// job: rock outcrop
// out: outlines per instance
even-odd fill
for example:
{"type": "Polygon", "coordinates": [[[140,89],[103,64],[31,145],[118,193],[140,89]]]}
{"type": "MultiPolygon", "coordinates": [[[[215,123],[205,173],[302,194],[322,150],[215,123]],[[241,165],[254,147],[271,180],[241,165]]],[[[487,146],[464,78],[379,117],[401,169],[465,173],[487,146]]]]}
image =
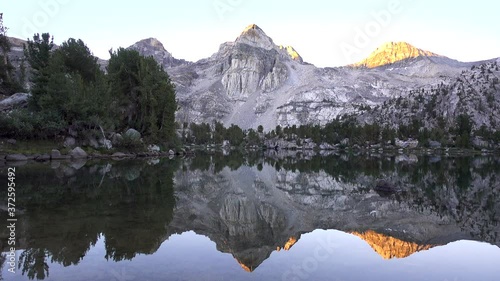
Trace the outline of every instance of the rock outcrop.
{"type": "Polygon", "coordinates": [[[243,128],[255,128],[262,124],[266,130],[273,129],[276,125],[287,126],[310,124],[324,125],[330,121],[345,114],[356,114],[363,112],[363,108],[377,106],[392,98],[408,95],[412,89],[447,83],[472,64],[463,63],[416,48],[406,43],[390,43],[379,49],[368,59],[358,65],[362,67],[318,68],[305,62],[293,47],[278,45],[257,25],[253,24],[245,28],[236,41],[223,43],[217,52],[210,57],[191,64],[172,68],[168,71],[176,85],[180,108],[176,116],[180,123],[221,121],[227,126],[235,124],[243,128]],[[370,68],[376,66],[384,65],[384,67],[370,68]]]}
{"type": "MultiPolygon", "coordinates": [[[[499,131],[500,121],[500,113],[498,109],[500,105],[500,63],[493,61],[474,66],[463,71],[447,84],[442,83],[429,88],[425,87],[412,90],[405,96],[386,101],[378,107],[361,115],[358,119],[364,122],[371,123],[375,122],[382,125],[393,127],[409,124],[420,121],[422,128],[437,128],[446,129],[456,126],[459,115],[467,114],[473,130],[478,130],[483,127],[491,131],[499,131]]],[[[488,146],[487,143],[480,146],[488,146]]]]}
{"type": "Polygon", "coordinates": [[[145,56],[151,56],[160,64],[166,69],[191,63],[184,60],[174,58],[172,54],[166,50],[163,44],[155,38],[149,38],[137,42],[128,48],[136,50],[140,53],[145,56]]]}
{"type": "Polygon", "coordinates": [[[11,96],[7,97],[6,99],[0,100],[0,112],[3,111],[10,111],[8,110],[23,108],[27,106],[29,98],[31,95],[27,93],[16,93],[11,96]]]}

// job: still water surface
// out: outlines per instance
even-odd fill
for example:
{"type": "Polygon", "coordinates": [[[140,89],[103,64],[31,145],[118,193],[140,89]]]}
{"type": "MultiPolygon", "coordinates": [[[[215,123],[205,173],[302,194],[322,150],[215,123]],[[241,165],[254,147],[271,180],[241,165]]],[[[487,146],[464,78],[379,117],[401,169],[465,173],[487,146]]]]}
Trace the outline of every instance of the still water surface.
{"type": "MultiPolygon", "coordinates": [[[[4,280],[94,280],[98,281],[167,280],[448,280],[500,280],[500,226],[500,159],[491,156],[454,158],[401,156],[351,157],[343,155],[317,156],[304,158],[273,155],[262,157],[249,157],[216,155],[177,160],[166,159],[141,161],[33,164],[16,167],[18,222],[16,230],[17,253],[16,274],[8,272],[9,264],[3,258],[1,276],[4,280]]],[[[1,244],[5,257],[7,253],[7,231],[1,230],[1,244]]],[[[6,168],[1,168],[2,186],[6,186],[6,168]]],[[[5,207],[1,204],[2,221],[6,221],[5,207]]],[[[2,198],[8,197],[3,189],[2,198]]]]}

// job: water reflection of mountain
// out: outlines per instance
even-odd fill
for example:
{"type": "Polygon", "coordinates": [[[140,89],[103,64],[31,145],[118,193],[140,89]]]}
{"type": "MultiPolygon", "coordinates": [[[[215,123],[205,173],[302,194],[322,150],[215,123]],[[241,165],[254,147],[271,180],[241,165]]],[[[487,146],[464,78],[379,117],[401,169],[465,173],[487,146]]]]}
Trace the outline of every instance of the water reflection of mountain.
{"type": "MultiPolygon", "coordinates": [[[[19,258],[19,268],[30,278],[44,279],[49,273],[48,260],[67,266],[78,264],[101,236],[106,238],[106,259],[117,260],[131,259],[138,253],[153,254],[166,238],[167,226],[172,217],[175,202],[173,194],[173,172],[176,168],[175,163],[162,163],[156,168],[150,168],[147,162],[118,162],[113,164],[101,163],[90,163],[86,166],[71,164],[54,163],[50,166],[46,165],[36,165],[17,169],[16,177],[19,224],[17,226],[17,249],[25,249],[19,258]]],[[[1,242],[7,241],[7,232],[1,232],[1,242]]],[[[6,249],[6,245],[2,243],[2,249],[6,249]]]]}
{"type": "Polygon", "coordinates": [[[243,166],[236,170],[224,169],[215,176],[209,171],[192,171],[176,174],[176,192],[178,205],[171,226],[179,232],[192,229],[216,242],[220,251],[232,253],[240,262],[245,261],[246,268],[255,268],[270,255],[273,250],[284,245],[289,238],[318,229],[336,229],[348,232],[355,232],[369,243],[382,257],[405,257],[415,252],[461,239],[471,239],[500,244],[497,236],[498,227],[499,195],[495,175],[498,171],[490,160],[423,160],[419,163],[396,163],[395,159],[364,159],[344,161],[339,158],[299,160],[292,158],[281,161],[271,161],[257,167],[243,166]],[[402,191],[388,196],[381,196],[372,189],[381,177],[402,191]],[[379,234],[378,241],[373,239],[379,234]]]}
{"type": "Polygon", "coordinates": [[[26,202],[18,243],[25,249],[21,259],[21,268],[29,276],[41,279],[48,274],[47,262],[49,258],[66,266],[79,263],[101,235],[106,238],[106,258],[114,260],[132,259],[138,253],[153,254],[171,234],[192,231],[206,236],[215,242],[219,251],[232,254],[244,270],[253,271],[276,250],[287,250],[300,240],[300,235],[318,229],[336,229],[358,235],[384,258],[404,258],[415,252],[461,239],[478,240],[500,245],[498,220],[500,216],[500,186],[497,180],[500,166],[496,158],[461,158],[451,159],[427,158],[398,162],[401,158],[350,158],[331,156],[301,160],[296,158],[239,160],[222,158],[209,158],[185,160],[181,163],[165,160],[159,163],[136,162],[96,163],[80,166],[62,165],[58,167],[36,166],[19,169],[18,202],[26,202]],[[372,189],[379,178],[383,179],[400,191],[393,194],[379,194],[372,189]],[[225,167],[220,163],[232,163],[225,167]]]}

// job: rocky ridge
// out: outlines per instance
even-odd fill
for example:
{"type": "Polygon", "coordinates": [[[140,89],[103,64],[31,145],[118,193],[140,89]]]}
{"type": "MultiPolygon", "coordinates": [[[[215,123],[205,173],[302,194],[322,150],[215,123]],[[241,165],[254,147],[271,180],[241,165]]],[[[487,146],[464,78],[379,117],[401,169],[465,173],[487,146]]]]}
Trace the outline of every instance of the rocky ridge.
{"type": "Polygon", "coordinates": [[[407,43],[389,43],[381,47],[368,59],[354,66],[331,68],[318,68],[305,62],[293,47],[277,45],[259,26],[252,24],[247,27],[235,41],[223,43],[217,52],[210,57],[191,64],[172,67],[168,71],[177,87],[177,94],[180,106],[177,118],[181,123],[222,121],[226,126],[235,124],[245,129],[263,125],[265,129],[273,129],[276,125],[289,126],[307,124],[325,125],[329,121],[346,114],[359,114],[367,106],[376,106],[395,97],[406,96],[414,89],[434,87],[442,83],[449,83],[464,70],[475,63],[463,63],[414,47],[407,43]]]}
{"type": "MultiPolygon", "coordinates": [[[[179,108],[176,118],[181,123],[195,123],[220,121],[227,126],[235,124],[244,129],[255,128],[260,124],[268,131],[279,125],[283,127],[303,124],[324,125],[336,118],[348,115],[364,113],[367,107],[375,107],[400,97],[411,97],[412,91],[419,90],[429,91],[440,86],[453,84],[462,71],[488,62],[464,63],[420,49],[403,42],[391,42],[380,47],[368,58],[357,64],[343,67],[329,68],[319,68],[305,62],[298,52],[292,46],[278,45],[257,25],[251,23],[234,41],[221,44],[218,51],[210,57],[194,62],[189,62],[173,57],[157,39],[151,38],[140,41],[129,47],[139,51],[142,55],[154,57],[168,72],[176,86],[179,108]]],[[[11,53],[20,55],[18,43],[11,53]]],[[[488,117],[478,111],[480,120],[488,117]]],[[[447,114],[443,111],[437,111],[437,115],[447,114]]],[[[104,66],[105,62],[99,61],[104,66]]]]}
{"type": "Polygon", "coordinates": [[[375,122],[382,125],[393,127],[412,124],[416,120],[422,123],[422,128],[448,128],[456,126],[457,116],[467,114],[470,118],[472,129],[477,130],[482,127],[492,131],[497,131],[500,124],[500,64],[497,60],[479,65],[463,71],[452,81],[447,84],[442,83],[431,88],[423,88],[412,90],[405,96],[386,101],[378,107],[360,116],[359,119],[365,122],[371,123],[375,122]]]}
{"type": "Polygon", "coordinates": [[[375,50],[370,56],[363,60],[351,66],[358,67],[374,68],[389,65],[398,62],[409,59],[420,58],[428,58],[437,57],[443,58],[443,57],[434,53],[417,48],[408,43],[404,42],[389,42],[384,44],[375,50]]]}

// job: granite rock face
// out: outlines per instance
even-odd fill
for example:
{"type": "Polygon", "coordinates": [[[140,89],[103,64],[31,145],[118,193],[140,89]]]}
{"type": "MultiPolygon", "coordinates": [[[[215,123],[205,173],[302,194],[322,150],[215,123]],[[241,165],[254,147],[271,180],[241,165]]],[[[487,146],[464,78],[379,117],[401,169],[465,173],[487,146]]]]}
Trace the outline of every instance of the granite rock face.
{"type": "MultiPolygon", "coordinates": [[[[500,106],[500,63],[496,61],[490,61],[464,70],[447,84],[443,83],[430,88],[424,87],[409,91],[408,95],[387,101],[381,106],[359,116],[360,121],[371,123],[376,123],[392,127],[409,124],[415,120],[421,122],[423,128],[450,128],[456,126],[458,117],[464,114],[468,115],[473,130],[477,130],[482,127],[494,131],[499,130],[500,114],[498,110],[500,106]]],[[[478,147],[489,147],[488,143],[476,142],[478,147]]]]}
{"type": "Polygon", "coordinates": [[[4,111],[8,111],[14,109],[22,108],[27,107],[29,98],[30,98],[31,94],[25,93],[16,93],[6,99],[0,100],[0,112],[4,111]]]}
{"type": "MultiPolygon", "coordinates": [[[[218,51],[211,56],[195,62],[189,62],[173,57],[157,39],[151,38],[140,41],[129,47],[146,56],[151,56],[163,66],[170,76],[175,85],[179,107],[176,117],[179,123],[195,123],[220,121],[227,126],[235,124],[244,129],[257,128],[260,124],[268,131],[279,125],[283,127],[303,124],[324,125],[337,118],[346,115],[363,115],[363,120],[374,120],[382,116],[375,114],[366,116],[367,109],[376,107],[400,97],[414,99],[413,93],[420,90],[429,91],[430,97],[434,94],[431,90],[440,87],[453,87],[462,72],[492,61],[464,63],[417,48],[405,42],[391,42],[383,45],[365,60],[353,65],[331,68],[319,68],[306,62],[292,46],[278,45],[257,25],[251,24],[233,41],[221,44],[218,51]]],[[[480,108],[492,97],[483,95],[486,91],[481,86],[495,86],[498,82],[491,73],[483,79],[490,80],[489,85],[482,85],[481,79],[471,78],[467,80],[473,89],[482,95],[483,102],[476,104],[480,108]]],[[[477,110],[478,114],[473,117],[485,123],[491,112],[477,110]]],[[[447,106],[435,112],[439,116],[449,114],[447,106]]],[[[457,99],[468,101],[456,94],[451,107],[456,109],[457,99]]],[[[12,50],[12,56],[20,54],[18,45],[12,50]]],[[[494,96],[493,109],[498,100],[496,94],[488,94],[494,96]]],[[[465,82],[462,87],[470,87],[465,82]]],[[[471,110],[470,106],[466,106],[465,110],[471,110]]],[[[493,122],[497,121],[494,113],[493,122]]],[[[388,118],[384,123],[391,122],[388,118]]],[[[462,90],[456,86],[456,91],[462,90]]],[[[389,110],[395,107],[385,107],[389,110]]],[[[496,67],[492,72],[497,73],[496,67]]]]}
{"type": "Polygon", "coordinates": [[[151,56],[166,69],[173,67],[188,64],[190,63],[184,60],[174,58],[172,54],[166,50],[161,42],[154,38],[148,38],[137,42],[128,48],[136,50],[140,53],[145,56],[151,56]]]}
{"type": "Polygon", "coordinates": [[[414,58],[425,57],[442,57],[434,53],[419,49],[405,42],[390,42],[385,44],[384,44],[378,48],[367,58],[362,61],[355,64],[352,66],[361,67],[374,68],[391,64],[408,59],[414,58]]]}
{"type": "MultiPolygon", "coordinates": [[[[444,83],[450,83],[462,71],[470,67],[474,63],[463,63],[419,49],[406,43],[388,43],[380,48],[366,60],[356,65],[333,68],[319,68],[305,62],[293,47],[278,45],[257,25],[253,24],[244,29],[236,41],[223,43],[217,52],[210,57],[190,64],[173,65],[159,58],[158,61],[163,64],[175,84],[180,107],[176,117],[180,123],[221,121],[227,126],[235,124],[245,129],[263,125],[266,130],[273,129],[276,125],[289,126],[307,124],[316,124],[323,125],[342,115],[363,113],[363,108],[377,106],[392,98],[409,95],[410,91],[423,87],[428,88],[444,83]]],[[[142,42],[146,45],[159,46],[160,44],[152,40],[142,42]]],[[[156,52],[142,51],[149,48],[143,47],[138,49],[142,54],[149,55],[156,52]]]]}

